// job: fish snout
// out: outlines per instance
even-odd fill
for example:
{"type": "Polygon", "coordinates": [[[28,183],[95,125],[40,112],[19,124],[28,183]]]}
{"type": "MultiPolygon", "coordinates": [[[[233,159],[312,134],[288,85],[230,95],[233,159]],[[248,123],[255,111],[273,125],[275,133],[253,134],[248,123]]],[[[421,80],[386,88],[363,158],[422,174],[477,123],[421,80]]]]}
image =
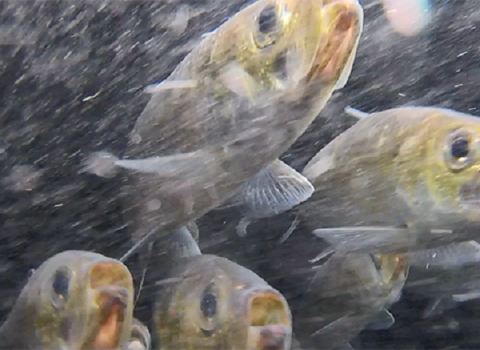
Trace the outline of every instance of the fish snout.
{"type": "Polygon", "coordinates": [[[333,1],[326,1],[322,11],[322,23],[324,40],[318,51],[309,76],[309,81],[318,77],[325,81],[336,82],[341,84],[345,84],[347,79],[350,74],[358,43],[363,27],[363,10],[360,4],[355,0],[337,0],[333,1]]]}
{"type": "Polygon", "coordinates": [[[277,291],[265,291],[255,292],[250,299],[249,306],[249,319],[248,344],[247,349],[252,350],[286,350],[290,348],[292,330],[291,315],[289,307],[285,299],[277,291]]]}
{"type": "Polygon", "coordinates": [[[133,311],[133,281],[130,273],[126,266],[117,261],[109,260],[96,263],[90,268],[89,281],[90,288],[95,292],[95,302],[98,312],[97,316],[98,324],[95,325],[95,329],[89,342],[89,348],[95,350],[117,349],[123,345],[129,338],[133,311]]]}

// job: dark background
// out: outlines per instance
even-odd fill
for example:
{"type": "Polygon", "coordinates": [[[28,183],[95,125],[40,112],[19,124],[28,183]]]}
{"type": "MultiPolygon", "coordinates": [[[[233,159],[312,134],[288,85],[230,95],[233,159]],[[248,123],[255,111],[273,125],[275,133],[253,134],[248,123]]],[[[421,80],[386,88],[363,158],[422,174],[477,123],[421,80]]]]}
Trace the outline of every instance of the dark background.
{"type": "MultiPolygon", "coordinates": [[[[126,180],[120,176],[103,178],[85,171],[85,161],[94,151],[109,151],[121,157],[125,149],[128,134],[149,98],[141,91],[145,85],[164,79],[200,39],[200,34],[212,30],[248,2],[241,0],[158,0],[108,1],[74,0],[1,0],[0,6],[0,316],[4,320],[25,282],[29,269],[38,267],[48,257],[67,249],[91,250],[119,258],[131,244],[127,227],[122,216],[122,198],[119,194],[126,180]]],[[[299,170],[323,145],[355,122],[342,111],[348,105],[370,112],[408,104],[442,106],[477,115],[480,98],[479,36],[480,0],[434,0],[434,19],[425,32],[415,37],[403,37],[392,30],[383,14],[381,5],[376,0],[365,0],[365,26],[352,75],[345,89],[336,92],[318,119],[282,159],[299,170]]],[[[427,348],[479,348],[477,302],[473,301],[437,318],[426,320],[420,318],[425,301],[406,294],[403,300],[392,308],[398,322],[390,331],[364,332],[353,346],[360,348],[422,349],[427,348]]],[[[265,273],[269,271],[263,250],[268,249],[268,244],[243,243],[230,232],[235,220],[228,212],[215,211],[200,221],[203,251],[226,256],[265,273]]],[[[267,224],[254,227],[251,236],[267,240],[271,231],[288,229],[292,218],[285,216],[267,224]]],[[[294,260],[303,244],[306,250],[311,236],[301,232],[300,226],[295,243],[283,247],[286,261],[294,260]]]]}

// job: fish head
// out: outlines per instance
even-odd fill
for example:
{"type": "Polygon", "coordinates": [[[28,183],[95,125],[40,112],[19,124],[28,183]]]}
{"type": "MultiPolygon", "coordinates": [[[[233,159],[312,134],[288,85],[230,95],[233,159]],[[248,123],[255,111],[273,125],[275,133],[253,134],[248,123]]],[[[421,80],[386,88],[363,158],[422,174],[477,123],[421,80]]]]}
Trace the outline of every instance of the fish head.
{"type": "Polygon", "coordinates": [[[363,10],[357,0],[260,0],[239,12],[215,32],[215,44],[211,53],[210,61],[218,64],[228,66],[229,62],[233,62],[250,77],[244,85],[248,95],[255,95],[259,91],[276,92],[281,96],[313,108],[316,116],[335,89],[343,87],[346,83],[351,71],[363,25],[363,10]]]}
{"type": "Polygon", "coordinates": [[[373,254],[372,259],[374,263],[381,283],[387,285],[393,285],[400,281],[404,281],[408,274],[409,265],[406,256],[403,254],[373,254]]]}
{"type": "MultiPolygon", "coordinates": [[[[289,307],[283,296],[252,272],[228,260],[214,256],[203,255],[188,268],[188,274],[184,276],[176,287],[174,293],[168,300],[168,304],[163,310],[157,307],[156,326],[158,337],[165,348],[220,349],[289,349],[291,341],[291,316],[289,307]]],[[[161,295],[160,303],[165,301],[165,295],[161,295]]]]}
{"type": "MultiPolygon", "coordinates": [[[[426,181],[429,195],[441,216],[439,221],[466,222],[480,223],[480,118],[446,109],[430,109],[431,116],[429,120],[431,126],[425,136],[427,147],[423,171],[426,181]]],[[[437,227],[441,229],[449,227],[437,227]]]]}
{"type": "Polygon", "coordinates": [[[117,349],[129,339],[133,314],[133,282],[132,277],[127,267],[120,262],[95,253],[79,251],[67,251],[56,255],[45,262],[32,276],[24,289],[28,294],[26,299],[28,304],[26,310],[33,315],[33,326],[37,342],[45,348],[58,349],[117,349]]]}
{"type": "Polygon", "coordinates": [[[403,254],[373,254],[371,255],[378,277],[379,284],[386,294],[385,293],[386,300],[383,304],[389,305],[393,304],[399,299],[408,274],[409,267],[407,257],[403,254]]]}

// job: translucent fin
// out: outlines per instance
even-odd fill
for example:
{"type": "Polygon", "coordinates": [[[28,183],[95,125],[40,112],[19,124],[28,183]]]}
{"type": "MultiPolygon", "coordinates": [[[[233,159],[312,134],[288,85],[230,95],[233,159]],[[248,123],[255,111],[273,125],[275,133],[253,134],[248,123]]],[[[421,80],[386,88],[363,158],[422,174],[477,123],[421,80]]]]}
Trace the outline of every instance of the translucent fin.
{"type": "Polygon", "coordinates": [[[408,228],[386,227],[362,227],[325,228],[314,230],[313,234],[335,247],[335,250],[349,251],[369,253],[382,252],[390,252],[399,249],[407,248],[413,246],[416,240],[413,234],[409,232],[408,228]]]}
{"type": "Polygon", "coordinates": [[[441,298],[436,298],[431,301],[424,311],[422,317],[424,319],[440,315],[447,311],[456,307],[456,302],[449,298],[439,297],[441,298]]]}
{"type": "Polygon", "coordinates": [[[475,291],[471,292],[463,294],[456,294],[452,295],[452,300],[459,303],[461,302],[465,302],[471,300],[480,299],[480,291],[475,291]]]}
{"type": "Polygon", "coordinates": [[[149,350],[151,347],[151,336],[149,331],[147,327],[135,318],[133,318],[132,323],[130,340],[127,343],[123,345],[121,349],[128,350],[149,350]]]}
{"type": "Polygon", "coordinates": [[[388,310],[384,309],[378,314],[375,317],[366,327],[365,329],[372,330],[384,330],[388,329],[393,326],[395,322],[395,318],[394,317],[388,310]]]}
{"type": "Polygon", "coordinates": [[[419,266],[424,267],[429,266],[447,268],[460,266],[471,263],[475,263],[480,261],[480,244],[475,241],[467,241],[465,242],[449,244],[441,247],[425,250],[410,252],[407,254],[410,266],[419,266]]]}
{"type": "Polygon", "coordinates": [[[318,330],[312,334],[310,335],[313,337],[315,337],[321,335],[326,334],[336,327],[344,322],[348,319],[350,315],[346,315],[339,318],[318,330]]]}
{"type": "Polygon", "coordinates": [[[186,223],[186,227],[189,231],[197,244],[199,244],[199,229],[197,224],[193,221],[187,224],[186,223]]]}
{"type": "Polygon", "coordinates": [[[174,232],[173,236],[170,239],[171,249],[174,259],[180,259],[189,258],[195,256],[201,255],[202,253],[198,245],[189,230],[184,226],[174,232]]]}
{"type": "Polygon", "coordinates": [[[186,169],[193,169],[198,167],[205,168],[208,161],[211,157],[211,154],[205,151],[196,151],[198,152],[184,153],[162,157],[153,157],[141,159],[124,159],[115,161],[115,165],[127,169],[145,173],[153,173],[161,175],[159,176],[172,177],[178,176],[185,172],[186,169]]]}
{"type": "Polygon", "coordinates": [[[251,221],[249,218],[245,217],[243,218],[242,218],[236,227],[236,231],[238,235],[238,236],[243,237],[247,236],[247,228],[251,221]]]}
{"type": "Polygon", "coordinates": [[[253,218],[262,218],[277,215],[292,208],[308,199],[314,193],[314,187],[305,177],[283,162],[277,159],[244,184],[241,190],[240,197],[236,200],[240,200],[246,216],[253,218]]]}
{"type": "Polygon", "coordinates": [[[166,90],[177,89],[181,89],[194,88],[198,86],[198,82],[195,80],[186,79],[184,80],[174,80],[168,81],[170,80],[163,81],[157,84],[153,84],[145,86],[144,92],[147,93],[151,94],[166,90]]]}
{"type": "Polygon", "coordinates": [[[346,106],[344,110],[346,114],[351,116],[357,119],[362,119],[368,117],[370,114],[351,107],[350,106],[346,106]]]}

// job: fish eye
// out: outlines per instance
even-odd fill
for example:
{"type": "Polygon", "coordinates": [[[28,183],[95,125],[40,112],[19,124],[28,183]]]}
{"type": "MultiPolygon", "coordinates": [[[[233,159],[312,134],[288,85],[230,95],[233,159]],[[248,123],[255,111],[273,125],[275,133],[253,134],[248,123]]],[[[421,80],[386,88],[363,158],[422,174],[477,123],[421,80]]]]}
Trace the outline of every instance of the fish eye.
{"type": "Polygon", "coordinates": [[[462,138],[458,138],[452,142],[450,151],[452,158],[458,159],[463,158],[468,156],[469,152],[469,141],[466,139],[462,138]]]}
{"type": "Polygon", "coordinates": [[[207,289],[208,290],[205,290],[201,300],[200,307],[202,313],[205,318],[211,318],[215,316],[217,311],[217,299],[216,295],[212,293],[207,289]]]}
{"type": "Polygon", "coordinates": [[[218,325],[218,319],[217,315],[218,309],[218,294],[215,290],[213,284],[211,284],[204,289],[199,303],[199,318],[200,328],[204,336],[209,337],[213,336],[218,325]]]}
{"type": "Polygon", "coordinates": [[[276,19],[276,10],[274,6],[270,5],[268,6],[267,6],[263,9],[258,17],[258,28],[261,33],[266,34],[271,32],[275,30],[277,17],[276,19]]]}
{"type": "Polygon", "coordinates": [[[466,168],[471,165],[474,158],[474,142],[471,141],[474,140],[473,135],[465,130],[458,130],[450,135],[449,134],[447,145],[445,152],[445,156],[447,164],[451,169],[456,170],[460,170],[466,168]]]}
{"type": "Polygon", "coordinates": [[[263,8],[256,19],[257,23],[257,28],[256,35],[254,36],[257,46],[261,48],[271,45],[275,42],[275,40],[278,35],[278,15],[276,7],[273,5],[268,5],[263,8]]]}
{"type": "Polygon", "coordinates": [[[68,299],[70,290],[70,283],[71,273],[69,269],[64,268],[60,268],[56,270],[52,280],[52,302],[54,306],[58,308],[62,306],[68,299]]]}

